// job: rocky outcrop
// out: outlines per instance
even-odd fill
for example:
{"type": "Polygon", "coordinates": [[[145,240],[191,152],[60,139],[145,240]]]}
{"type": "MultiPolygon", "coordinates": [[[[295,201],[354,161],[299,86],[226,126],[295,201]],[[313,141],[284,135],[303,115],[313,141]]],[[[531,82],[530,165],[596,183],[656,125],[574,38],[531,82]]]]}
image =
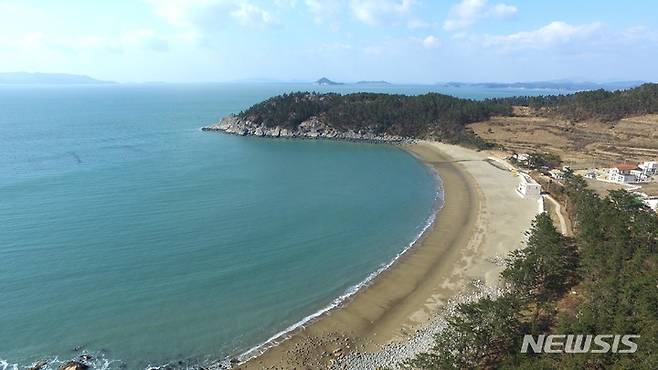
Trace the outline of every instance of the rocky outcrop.
{"type": "Polygon", "coordinates": [[[355,131],[340,131],[328,125],[317,117],[313,117],[299,124],[297,128],[292,130],[278,126],[273,126],[269,127],[264,124],[259,124],[235,115],[231,115],[222,119],[219,123],[202,128],[205,131],[219,131],[237,135],[282,138],[328,139],[354,141],[384,142],[393,143],[399,143],[411,140],[400,136],[384,134],[378,135],[371,132],[355,131]]]}
{"type": "Polygon", "coordinates": [[[47,366],[48,362],[49,361],[43,360],[39,360],[30,367],[29,366],[29,370],[41,370],[45,368],[47,366]]]}
{"type": "Polygon", "coordinates": [[[77,361],[68,361],[60,366],[58,370],[88,370],[89,366],[77,361]]]}

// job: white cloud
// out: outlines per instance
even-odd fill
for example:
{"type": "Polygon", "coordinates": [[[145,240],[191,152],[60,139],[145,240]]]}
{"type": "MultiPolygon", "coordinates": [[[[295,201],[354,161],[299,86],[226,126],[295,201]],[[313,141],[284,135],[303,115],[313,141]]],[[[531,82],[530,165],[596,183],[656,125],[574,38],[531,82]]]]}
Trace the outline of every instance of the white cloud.
{"type": "Polygon", "coordinates": [[[553,21],[538,28],[505,34],[478,34],[466,32],[459,32],[451,34],[450,39],[453,44],[461,49],[479,53],[485,47],[487,53],[512,54],[517,58],[526,58],[533,55],[548,59],[591,57],[605,59],[610,57],[628,59],[625,55],[631,51],[637,54],[652,55],[653,51],[658,49],[658,31],[650,28],[637,26],[624,29],[615,29],[599,22],[580,24],[573,24],[562,21],[553,21]]]}
{"type": "Polygon", "coordinates": [[[93,52],[120,53],[130,50],[138,50],[155,51],[160,52],[169,50],[169,41],[165,38],[160,36],[152,29],[145,28],[139,29],[131,30],[118,35],[110,36],[105,36],[94,34],[71,36],[52,34],[45,34],[41,32],[33,32],[25,34],[19,37],[7,38],[0,38],[0,47],[10,48],[14,50],[32,50],[36,52],[67,52],[80,53],[93,52]]]}
{"type": "Polygon", "coordinates": [[[625,30],[621,32],[621,36],[625,39],[629,41],[637,42],[639,46],[647,47],[651,48],[658,44],[658,32],[645,26],[635,26],[625,30]]]}
{"type": "Polygon", "coordinates": [[[487,0],[462,0],[461,2],[452,7],[449,18],[443,24],[444,29],[448,31],[454,31],[466,28],[481,20],[491,18],[503,19],[511,17],[517,13],[518,9],[514,6],[502,3],[490,5],[487,0]]]}
{"type": "Polygon", "coordinates": [[[223,28],[230,20],[244,26],[265,26],[277,23],[276,17],[265,9],[246,0],[143,0],[153,7],[155,14],[166,20],[174,26],[196,30],[201,33],[223,28]]]}
{"type": "Polygon", "coordinates": [[[517,13],[518,9],[514,6],[501,3],[500,4],[496,4],[492,7],[490,11],[492,15],[496,17],[503,18],[505,18],[513,16],[517,13]]]}
{"type": "Polygon", "coordinates": [[[316,23],[321,24],[328,24],[332,29],[337,30],[341,20],[348,16],[351,16],[358,21],[371,26],[384,25],[396,25],[405,24],[410,28],[419,28],[428,27],[430,24],[414,17],[412,10],[416,0],[305,0],[306,7],[316,23]]]}
{"type": "Polygon", "coordinates": [[[314,20],[318,24],[328,24],[332,29],[337,30],[339,23],[339,19],[344,9],[345,3],[340,0],[305,0],[305,3],[314,20]]]}
{"type": "Polygon", "coordinates": [[[436,37],[432,35],[429,35],[423,39],[422,42],[423,46],[426,48],[432,48],[436,47],[440,44],[440,40],[436,37]]]}
{"type": "Polygon", "coordinates": [[[268,12],[261,8],[250,3],[245,2],[241,2],[237,7],[237,8],[231,11],[230,15],[242,25],[268,25],[276,23],[275,18],[268,12]]]}
{"type": "Polygon", "coordinates": [[[297,3],[297,0],[274,0],[274,4],[279,7],[285,8],[286,7],[296,7],[297,3]]]}
{"type": "Polygon", "coordinates": [[[194,8],[209,5],[212,1],[204,0],[145,0],[146,3],[152,6],[155,14],[163,18],[172,24],[180,27],[187,26],[193,26],[190,22],[194,8]]]}
{"type": "Polygon", "coordinates": [[[526,48],[537,49],[542,49],[557,46],[563,46],[579,42],[583,42],[589,47],[595,46],[601,40],[600,36],[603,30],[603,25],[600,23],[595,23],[579,25],[573,25],[560,21],[555,21],[535,30],[525,31],[504,35],[485,35],[483,45],[489,46],[501,47],[507,49],[522,49],[526,48]]]}
{"type": "Polygon", "coordinates": [[[411,0],[350,0],[350,8],[354,16],[360,21],[369,25],[378,25],[384,23],[394,22],[398,21],[400,17],[405,17],[409,15],[414,2],[411,0]]]}

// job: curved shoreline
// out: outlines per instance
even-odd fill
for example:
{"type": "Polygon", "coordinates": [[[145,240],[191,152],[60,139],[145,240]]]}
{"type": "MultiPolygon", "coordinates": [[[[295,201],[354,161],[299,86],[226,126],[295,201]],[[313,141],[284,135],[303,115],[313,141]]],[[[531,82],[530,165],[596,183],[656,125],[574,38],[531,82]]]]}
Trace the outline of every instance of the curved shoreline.
{"type": "Polygon", "coordinates": [[[476,181],[446,154],[421,143],[402,147],[440,174],[444,196],[442,209],[437,215],[434,223],[413,248],[409,248],[387,269],[378,275],[365,289],[361,289],[337,308],[322,315],[307,326],[298,328],[290,333],[287,339],[270,348],[262,354],[240,365],[239,369],[286,368],[318,368],[331,366],[342,353],[373,349],[395,337],[411,315],[423,306],[441,278],[457,261],[459,250],[466,246],[472,237],[479,214],[481,197],[476,181]]]}
{"type": "MultiPolygon", "coordinates": [[[[236,367],[240,369],[317,369],[321,368],[350,369],[373,369],[375,364],[367,361],[392,342],[404,346],[414,334],[431,327],[453,300],[474,291],[474,282],[484,289],[495,288],[502,267],[496,261],[522,246],[524,234],[537,212],[537,200],[520,198],[514,190],[519,180],[510,172],[490,164],[489,153],[478,152],[453,145],[430,142],[419,142],[402,147],[439,173],[443,184],[444,204],[431,228],[413,248],[399,258],[390,268],[378,275],[366,289],[362,289],[339,307],[326,313],[311,323],[292,332],[288,339],[257,357],[236,367]]],[[[392,368],[403,358],[388,358],[386,365],[392,368]]]]}
{"type": "MultiPolygon", "coordinates": [[[[291,337],[299,329],[304,329],[306,325],[311,325],[333,310],[341,309],[346,304],[356,295],[365,290],[382,274],[391,268],[394,268],[400,259],[413,248],[417,247],[431,230],[435,223],[438,215],[441,211],[444,205],[445,199],[445,191],[443,187],[443,181],[435,169],[430,166],[420,157],[407,149],[401,148],[415,158],[432,173],[437,190],[433,199],[434,203],[433,210],[430,216],[424,222],[420,231],[416,236],[403,250],[398,253],[388,262],[371,273],[363,280],[345,290],[345,292],[333,300],[328,305],[313,313],[307,316],[272,336],[264,342],[258,344],[237,356],[236,358],[242,363],[250,361],[262,355],[268,350],[277,346],[291,337]]],[[[230,359],[226,359],[222,362],[224,366],[230,366],[230,359]]]]}

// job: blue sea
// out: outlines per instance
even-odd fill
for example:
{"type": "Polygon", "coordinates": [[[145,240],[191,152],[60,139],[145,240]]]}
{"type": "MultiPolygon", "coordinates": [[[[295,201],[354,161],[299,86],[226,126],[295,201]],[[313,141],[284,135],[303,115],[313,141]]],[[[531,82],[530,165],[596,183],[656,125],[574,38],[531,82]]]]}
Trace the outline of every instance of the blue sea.
{"type": "MultiPolygon", "coordinates": [[[[157,84],[61,87],[0,86],[0,370],[23,368],[42,358],[51,361],[50,369],[85,352],[93,355],[95,369],[140,369],[165,364],[202,364],[237,355],[339,303],[414,242],[441,203],[441,190],[431,171],[406,152],[389,145],[322,141],[263,139],[202,132],[198,129],[278,93],[303,90],[348,92],[365,91],[417,94],[438,90],[431,86],[352,86],[320,87],[307,84],[157,84]]],[[[521,91],[456,88],[439,92],[470,98],[517,95],[521,91]]]]}

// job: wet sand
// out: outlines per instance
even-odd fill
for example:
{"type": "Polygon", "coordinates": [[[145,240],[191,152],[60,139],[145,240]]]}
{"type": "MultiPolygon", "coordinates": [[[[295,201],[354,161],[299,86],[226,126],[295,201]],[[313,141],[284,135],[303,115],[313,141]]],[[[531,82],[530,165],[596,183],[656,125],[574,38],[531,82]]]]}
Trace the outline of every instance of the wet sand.
{"type": "Polygon", "coordinates": [[[392,341],[402,341],[424,325],[451,299],[472,289],[473,281],[478,280],[489,286],[496,284],[501,267],[492,261],[521,246],[523,235],[537,211],[537,201],[520,198],[514,189],[519,180],[511,173],[489,163],[486,153],[481,153],[455,146],[430,142],[422,142],[403,147],[439,173],[444,189],[444,204],[434,224],[421,240],[391,267],[340,307],[331,311],[307,326],[294,331],[290,338],[246,363],[234,367],[242,369],[313,369],[339,367],[344,355],[375,351],[392,341]]]}

